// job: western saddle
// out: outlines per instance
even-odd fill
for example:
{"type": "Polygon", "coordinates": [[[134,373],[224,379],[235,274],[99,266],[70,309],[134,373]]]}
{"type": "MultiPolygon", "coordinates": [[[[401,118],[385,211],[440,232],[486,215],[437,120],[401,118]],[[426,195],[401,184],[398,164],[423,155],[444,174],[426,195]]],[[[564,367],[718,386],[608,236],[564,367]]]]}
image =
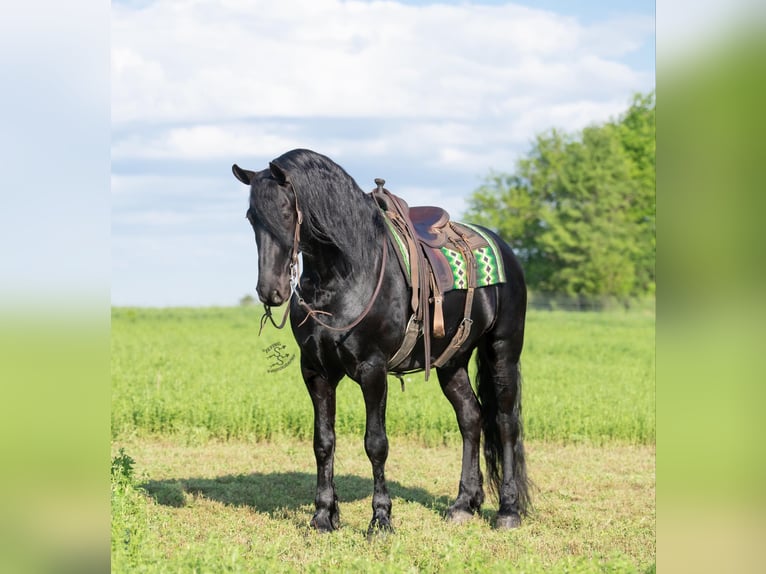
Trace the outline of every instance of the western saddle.
{"type": "Polygon", "coordinates": [[[406,252],[401,249],[396,250],[402,268],[412,291],[410,306],[412,311],[401,346],[388,363],[389,370],[393,371],[407,359],[422,333],[424,342],[425,362],[425,379],[428,380],[431,366],[441,367],[457,352],[468,337],[472,326],[471,314],[474,292],[477,285],[477,265],[473,250],[487,246],[487,241],[471,229],[451,220],[449,214],[443,208],[432,206],[409,207],[405,201],[384,188],[385,179],[375,178],[376,188],[370,193],[388,221],[391,232],[399,236],[397,240],[406,252]],[[462,320],[446,349],[431,364],[430,351],[430,340],[431,330],[435,338],[442,338],[446,335],[442,306],[444,293],[455,288],[452,267],[442,251],[442,246],[461,254],[466,264],[467,279],[465,283],[467,289],[462,320]],[[433,320],[430,306],[433,301],[433,320]]]}

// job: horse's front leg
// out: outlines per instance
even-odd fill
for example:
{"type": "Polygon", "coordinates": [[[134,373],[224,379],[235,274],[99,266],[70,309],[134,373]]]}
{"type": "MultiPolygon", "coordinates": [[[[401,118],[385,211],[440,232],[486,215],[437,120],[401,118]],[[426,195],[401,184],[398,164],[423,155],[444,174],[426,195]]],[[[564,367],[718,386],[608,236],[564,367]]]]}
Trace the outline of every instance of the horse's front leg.
{"type": "Polygon", "coordinates": [[[391,499],[387,488],[385,476],[385,465],[388,454],[388,442],[385,423],[387,395],[387,378],[385,365],[374,366],[368,363],[360,365],[358,381],[362,390],[366,408],[365,451],[371,463],[374,483],[372,503],[373,516],[368,528],[368,536],[381,532],[389,532],[393,530],[391,523],[391,499]]]}
{"type": "Polygon", "coordinates": [[[331,381],[302,363],[302,373],[313,404],[314,414],[314,436],[313,445],[317,469],[317,482],[315,502],[316,510],[310,524],[320,532],[328,532],[339,528],[339,508],[334,482],[334,455],[336,440],[334,427],[336,408],[336,391],[338,380],[331,381]]]}

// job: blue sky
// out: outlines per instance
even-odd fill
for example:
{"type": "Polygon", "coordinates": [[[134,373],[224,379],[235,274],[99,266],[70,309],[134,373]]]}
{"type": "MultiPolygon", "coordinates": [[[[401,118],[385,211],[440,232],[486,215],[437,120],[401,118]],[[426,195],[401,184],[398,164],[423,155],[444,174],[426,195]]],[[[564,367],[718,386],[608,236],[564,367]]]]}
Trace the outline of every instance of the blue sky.
{"type": "Polygon", "coordinates": [[[113,2],[111,14],[111,207],[111,289],[113,305],[235,305],[244,294],[253,294],[257,278],[257,250],[246,220],[247,190],[230,175],[231,163],[258,170],[290,148],[307,147],[327,155],[343,166],[364,189],[372,189],[375,176],[387,179],[387,187],[413,204],[439,204],[459,217],[467,198],[491,170],[510,171],[538,132],[554,127],[571,131],[615,117],[627,107],[633,93],[655,88],[655,3],[635,0],[616,2],[372,2],[329,0],[294,1],[210,0],[195,2],[143,1],[113,2]]]}

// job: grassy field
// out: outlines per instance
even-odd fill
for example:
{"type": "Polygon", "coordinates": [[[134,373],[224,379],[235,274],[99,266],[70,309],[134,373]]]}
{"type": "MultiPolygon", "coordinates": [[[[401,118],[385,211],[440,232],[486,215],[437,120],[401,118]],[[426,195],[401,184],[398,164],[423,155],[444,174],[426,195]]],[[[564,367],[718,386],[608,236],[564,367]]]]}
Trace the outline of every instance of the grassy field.
{"type": "Polygon", "coordinates": [[[358,387],[351,380],[340,383],[336,477],[341,505],[342,530],[324,537],[308,530],[315,484],[311,434],[311,405],[297,369],[297,351],[288,333],[267,329],[257,337],[258,308],[163,309],[113,309],[112,332],[112,442],[115,461],[112,486],[112,566],[114,572],[258,572],[291,571],[394,572],[646,572],[655,568],[654,384],[654,315],[649,313],[604,313],[530,312],[523,360],[525,417],[530,474],[535,483],[535,510],[518,531],[497,533],[491,526],[496,501],[488,500],[480,516],[462,527],[448,525],[441,517],[456,494],[459,476],[459,442],[454,414],[433,380],[426,383],[420,374],[407,377],[404,394],[392,378],[387,424],[391,445],[387,474],[394,503],[395,535],[368,542],[364,535],[370,516],[372,481],[363,446],[363,405],[358,387]]]}
{"type": "MultiPolygon", "coordinates": [[[[263,440],[278,437],[311,438],[311,404],[297,368],[297,349],[288,330],[266,328],[259,339],[257,329],[261,309],[249,308],[171,309],[114,309],[112,319],[112,437],[172,435],[192,442],[213,439],[263,440]],[[284,345],[283,362],[293,359],[293,364],[274,372],[273,344],[284,345]]],[[[641,313],[586,313],[530,311],[522,363],[524,386],[523,407],[528,438],[564,442],[652,444],[655,436],[654,381],[654,316],[641,313]]],[[[400,392],[398,380],[391,378],[387,422],[389,433],[414,438],[431,445],[455,443],[459,435],[453,410],[441,393],[435,375],[428,383],[418,374],[406,377],[405,392],[400,392]]],[[[357,384],[344,379],[338,393],[337,432],[361,436],[364,431],[364,406],[357,384]]]]}

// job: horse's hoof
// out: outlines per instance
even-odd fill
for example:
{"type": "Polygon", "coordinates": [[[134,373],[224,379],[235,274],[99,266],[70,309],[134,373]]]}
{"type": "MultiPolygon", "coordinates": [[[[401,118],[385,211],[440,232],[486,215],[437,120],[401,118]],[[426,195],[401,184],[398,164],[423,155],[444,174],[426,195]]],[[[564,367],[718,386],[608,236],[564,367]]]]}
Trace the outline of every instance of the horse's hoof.
{"type": "Polygon", "coordinates": [[[497,515],[496,520],[495,527],[500,530],[517,528],[521,526],[521,519],[518,513],[514,513],[509,515],[497,515]]]}
{"type": "Polygon", "coordinates": [[[474,515],[470,512],[460,509],[455,510],[449,510],[447,514],[447,520],[454,524],[461,525],[466,523],[473,519],[474,515]]]}
{"type": "Polygon", "coordinates": [[[370,524],[367,531],[367,540],[370,541],[378,539],[384,539],[389,535],[394,533],[394,529],[389,522],[377,519],[373,519],[370,524]]]}
{"type": "Polygon", "coordinates": [[[310,523],[310,527],[320,534],[325,534],[333,532],[335,529],[328,525],[324,525],[312,520],[310,523]]]}
{"type": "Polygon", "coordinates": [[[310,520],[310,526],[314,529],[320,533],[328,533],[338,529],[339,525],[338,519],[331,520],[326,517],[320,517],[316,515],[310,520]]]}

